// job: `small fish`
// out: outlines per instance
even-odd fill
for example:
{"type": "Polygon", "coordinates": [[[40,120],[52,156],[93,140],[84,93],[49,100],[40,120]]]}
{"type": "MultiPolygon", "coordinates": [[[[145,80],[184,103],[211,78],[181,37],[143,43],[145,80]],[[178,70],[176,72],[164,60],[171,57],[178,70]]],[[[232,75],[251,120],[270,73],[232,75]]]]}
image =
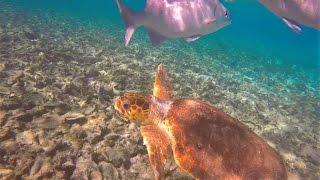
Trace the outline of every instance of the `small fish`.
{"type": "Polygon", "coordinates": [[[300,26],[298,25],[301,24],[320,30],[320,0],[259,0],[260,2],[273,12],[273,13],[282,18],[283,22],[290,28],[294,31],[298,33],[302,31],[300,26]]]}
{"type": "Polygon", "coordinates": [[[203,35],[210,34],[230,24],[231,20],[228,10],[221,4],[219,0],[147,0],[145,8],[143,12],[134,12],[122,4],[121,0],[116,0],[117,5],[122,16],[126,27],[125,40],[125,45],[127,46],[136,28],[140,26],[146,26],[152,45],[156,46],[168,39],[182,38],[189,42],[197,40],[203,35]]]}

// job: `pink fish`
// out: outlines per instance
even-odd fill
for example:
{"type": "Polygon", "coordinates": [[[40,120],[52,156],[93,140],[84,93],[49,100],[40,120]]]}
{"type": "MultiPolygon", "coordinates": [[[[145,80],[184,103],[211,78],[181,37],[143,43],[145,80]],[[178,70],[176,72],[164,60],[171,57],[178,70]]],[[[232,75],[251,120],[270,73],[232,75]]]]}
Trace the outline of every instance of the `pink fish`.
{"type": "Polygon", "coordinates": [[[282,18],[286,25],[294,31],[300,33],[301,31],[301,27],[300,29],[299,24],[301,24],[320,30],[320,0],[259,0],[260,2],[273,12],[273,13],[282,18]]]}
{"type": "Polygon", "coordinates": [[[125,23],[126,28],[125,41],[125,45],[127,46],[136,28],[140,26],[144,26],[147,28],[150,39],[153,46],[157,46],[162,42],[168,39],[182,38],[189,42],[196,40],[202,36],[216,31],[230,24],[231,21],[228,10],[217,0],[147,0],[146,6],[143,12],[133,12],[123,5],[120,0],[116,0],[117,5],[125,23]]]}

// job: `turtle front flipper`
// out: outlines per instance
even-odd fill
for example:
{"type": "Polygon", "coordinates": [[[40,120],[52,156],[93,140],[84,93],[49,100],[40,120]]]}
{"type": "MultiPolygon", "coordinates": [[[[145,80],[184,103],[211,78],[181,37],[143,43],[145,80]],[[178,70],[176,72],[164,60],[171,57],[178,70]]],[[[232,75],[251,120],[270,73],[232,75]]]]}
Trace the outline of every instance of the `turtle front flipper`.
{"type": "Polygon", "coordinates": [[[169,140],[161,129],[154,125],[146,125],[141,127],[141,133],[143,137],[144,141],[144,143],[147,147],[148,154],[149,156],[149,160],[157,180],[164,179],[165,174],[164,169],[166,163],[172,151],[169,140]]]}
{"type": "Polygon", "coordinates": [[[170,100],[172,97],[171,83],[171,79],[169,77],[162,64],[158,65],[158,66],[155,78],[153,92],[153,96],[157,97],[158,99],[165,100],[170,100]]]}

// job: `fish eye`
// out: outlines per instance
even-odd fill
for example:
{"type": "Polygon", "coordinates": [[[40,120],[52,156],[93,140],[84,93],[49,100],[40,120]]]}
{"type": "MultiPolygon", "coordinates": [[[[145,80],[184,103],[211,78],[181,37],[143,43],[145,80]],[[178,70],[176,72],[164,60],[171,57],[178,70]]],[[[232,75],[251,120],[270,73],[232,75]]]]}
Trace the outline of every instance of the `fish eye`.
{"type": "Polygon", "coordinates": [[[228,11],[225,11],[225,15],[227,18],[229,14],[228,11]]]}

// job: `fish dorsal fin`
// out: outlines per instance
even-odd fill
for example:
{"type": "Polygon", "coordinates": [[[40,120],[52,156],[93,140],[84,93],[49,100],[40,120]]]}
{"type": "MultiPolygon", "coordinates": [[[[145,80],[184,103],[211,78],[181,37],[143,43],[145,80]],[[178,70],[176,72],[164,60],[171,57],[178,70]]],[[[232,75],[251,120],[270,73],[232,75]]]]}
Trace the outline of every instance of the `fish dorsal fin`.
{"type": "Polygon", "coordinates": [[[153,30],[148,28],[148,33],[150,40],[152,44],[152,46],[157,46],[161,43],[167,39],[167,38],[161,35],[153,30]]]}
{"type": "Polygon", "coordinates": [[[170,100],[172,97],[173,96],[171,88],[171,80],[169,77],[162,64],[158,65],[155,77],[154,85],[153,90],[153,96],[161,100],[170,100]]]}

